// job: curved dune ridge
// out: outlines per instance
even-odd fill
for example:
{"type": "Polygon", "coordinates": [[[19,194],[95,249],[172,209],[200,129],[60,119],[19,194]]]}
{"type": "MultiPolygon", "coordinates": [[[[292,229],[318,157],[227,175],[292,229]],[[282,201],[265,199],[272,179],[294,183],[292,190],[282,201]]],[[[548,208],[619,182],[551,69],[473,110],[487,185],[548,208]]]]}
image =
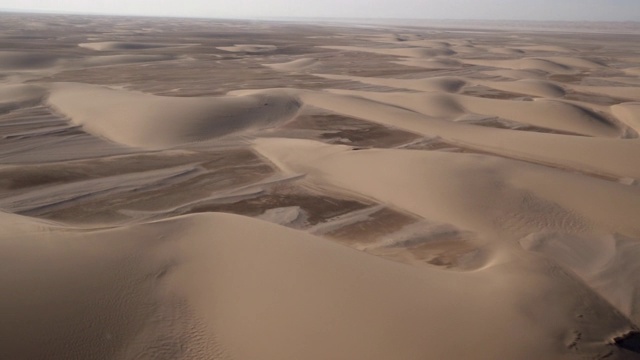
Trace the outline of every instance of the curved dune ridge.
{"type": "Polygon", "coordinates": [[[388,55],[401,57],[420,58],[427,58],[437,56],[444,56],[457,54],[456,52],[447,47],[437,48],[410,47],[404,48],[374,48],[354,46],[319,46],[322,48],[335,50],[350,51],[365,52],[384,55],[388,55]]]}
{"type": "Polygon", "coordinates": [[[266,91],[243,97],[195,98],[164,97],[91,85],[64,83],[52,85],[47,103],[57,111],[70,118],[73,123],[81,126],[88,132],[125,145],[147,148],[163,148],[196,141],[202,141],[249,129],[267,128],[291,119],[300,107],[300,103],[294,98],[280,91],[266,91]]]}
{"type": "Polygon", "coordinates": [[[0,327],[4,342],[3,353],[12,358],[68,357],[70,349],[64,344],[73,344],[73,356],[79,358],[164,358],[174,356],[193,359],[217,358],[222,359],[373,359],[476,358],[480,352],[484,358],[551,359],[570,359],[607,353],[611,336],[628,331],[631,323],[569,276],[550,276],[543,273],[562,271],[534,257],[519,257],[517,262],[504,259],[475,272],[452,272],[417,268],[380,259],[299,231],[240,216],[224,214],[194,215],[141,225],[108,230],[76,231],[14,215],[2,214],[3,227],[2,254],[13,254],[2,264],[7,271],[0,274],[1,287],[13,296],[0,298],[0,303],[12,328],[0,327]],[[575,332],[580,333],[580,354],[565,346],[575,332]],[[53,327],[64,342],[50,341],[50,334],[37,331],[53,327]],[[527,337],[520,336],[522,329],[527,329],[527,337]],[[462,339],[467,339],[466,346],[459,346],[462,339]],[[45,245],[55,240],[57,247],[45,245]],[[598,326],[589,325],[596,319],[598,326]]]}
{"type": "Polygon", "coordinates": [[[525,59],[505,60],[481,60],[463,59],[460,61],[466,64],[499,68],[503,68],[517,70],[540,70],[547,73],[558,74],[575,74],[581,72],[577,67],[573,66],[571,62],[568,64],[559,62],[544,58],[523,58],[525,59]]]}
{"type": "MultiPolygon", "coordinates": [[[[299,95],[305,103],[337,113],[355,117],[403,129],[430,137],[438,136],[450,143],[496,154],[545,164],[559,166],[599,174],[620,177],[640,178],[640,159],[636,155],[640,150],[640,143],[633,140],[624,140],[609,138],[595,138],[555,135],[499,129],[462,124],[449,121],[443,121],[395,106],[390,106],[381,101],[373,100],[373,93],[366,94],[371,99],[327,93],[303,92],[299,95]]],[[[456,111],[456,102],[450,102],[442,111],[443,115],[456,111]]],[[[406,94],[401,94],[399,99],[405,103],[409,100],[406,94]]],[[[389,95],[384,101],[393,101],[393,96],[389,95]]],[[[425,94],[416,94],[417,99],[425,94]]],[[[421,106],[422,100],[414,106],[421,106]]],[[[574,113],[578,109],[567,110],[574,113]]],[[[442,106],[443,102],[439,101],[437,105],[442,106]]]]}
{"type": "Polygon", "coordinates": [[[233,46],[217,47],[217,49],[230,52],[258,53],[266,53],[276,51],[277,47],[273,45],[269,45],[247,44],[237,44],[233,46]]]}
{"type": "Polygon", "coordinates": [[[151,49],[160,48],[180,46],[186,46],[182,44],[166,44],[158,43],[134,42],[104,41],[106,42],[99,42],[81,43],[77,45],[80,47],[96,51],[130,51],[151,49]]]}
{"type": "Polygon", "coordinates": [[[47,94],[46,89],[40,86],[36,85],[12,84],[0,86],[0,114],[25,106],[35,105],[41,102],[41,101],[47,94]]]}
{"type": "Polygon", "coordinates": [[[453,93],[458,92],[465,86],[475,84],[489,87],[500,90],[528,95],[544,97],[563,97],[566,93],[563,87],[555,83],[549,81],[532,79],[524,79],[513,81],[499,81],[472,79],[457,77],[433,77],[421,79],[405,79],[364,77],[326,74],[314,74],[314,76],[318,76],[329,79],[355,81],[367,84],[378,85],[389,87],[422,91],[441,91],[453,93]]]}
{"type": "Polygon", "coordinates": [[[324,74],[313,74],[314,76],[318,76],[324,78],[336,80],[345,80],[354,81],[374,85],[380,85],[388,87],[399,88],[422,91],[432,91],[457,92],[468,83],[467,81],[461,78],[453,77],[434,77],[422,79],[401,79],[385,78],[363,77],[342,75],[324,74]]]}
{"type": "Polygon", "coordinates": [[[626,103],[615,105],[611,107],[613,114],[631,128],[635,130],[640,133],[640,103],[634,102],[636,103],[626,103]]]}
{"type": "Polygon", "coordinates": [[[455,94],[421,93],[379,93],[345,90],[332,90],[333,93],[356,96],[395,106],[399,106],[431,117],[450,119],[454,119],[468,112],[472,113],[498,117],[526,124],[591,136],[608,137],[617,137],[621,134],[620,130],[608,122],[605,118],[591,110],[575,105],[558,101],[541,99],[534,101],[516,101],[480,98],[455,94]]]}
{"type": "MultiPolygon", "coordinates": [[[[603,240],[587,237],[593,234],[613,233],[635,238],[640,237],[640,228],[636,216],[640,211],[640,189],[545,167],[482,155],[467,155],[438,152],[381,149],[353,151],[351,147],[328,145],[307,140],[262,139],[255,141],[255,149],[286,171],[307,174],[308,178],[322,186],[330,185],[376,199],[410,211],[423,217],[474,231],[488,238],[516,241],[544,229],[544,234],[573,234],[574,238],[584,237],[584,248],[580,250],[584,263],[574,257],[563,258],[562,263],[579,270],[604,297],[626,315],[635,320],[640,319],[638,309],[640,298],[636,295],[640,285],[634,285],[632,280],[621,287],[616,271],[608,268],[615,265],[606,262],[592,263],[592,258],[602,255],[598,244],[603,240]],[[601,203],[600,198],[607,198],[611,202],[601,203]],[[368,178],[376,178],[377,182],[367,182],[368,178]],[[411,175],[401,177],[396,174],[411,175]]],[[[640,259],[640,245],[633,241],[614,250],[616,256],[630,256],[640,259]],[[628,248],[633,248],[633,255],[623,253],[628,248]]],[[[556,246],[561,246],[564,240],[559,238],[556,246]]],[[[573,242],[570,247],[577,249],[578,243],[573,242]]]]}
{"type": "Polygon", "coordinates": [[[264,66],[271,68],[275,70],[289,72],[295,72],[310,69],[316,67],[319,63],[318,59],[309,58],[302,58],[298,59],[288,62],[282,63],[268,64],[264,64],[264,66]]]}
{"type": "Polygon", "coordinates": [[[320,181],[375,197],[421,216],[502,238],[516,238],[530,233],[544,223],[547,230],[569,233],[612,230],[631,237],[640,237],[640,226],[634,215],[640,213],[640,189],[517,161],[481,155],[382,149],[351,151],[351,147],[328,145],[308,140],[260,139],[255,141],[257,150],[286,170],[318,177],[320,181]],[[526,201],[539,203],[539,212],[526,223],[514,224],[525,217],[530,208],[526,201]],[[611,199],[611,203],[594,206],[600,196],[611,199]],[[616,212],[616,207],[628,216],[610,215],[616,212]],[[377,182],[365,182],[365,178],[377,178],[377,182]],[[399,173],[413,175],[398,178],[399,173]],[[492,204],[490,209],[484,208],[488,201],[492,204]],[[288,152],[292,148],[297,148],[297,152],[288,152]],[[402,193],[394,189],[406,189],[402,193]]]}
{"type": "Polygon", "coordinates": [[[455,69],[461,67],[462,65],[460,62],[454,59],[440,58],[436,58],[432,59],[412,59],[392,62],[400,65],[409,66],[422,68],[429,69],[455,69]]]}
{"type": "Polygon", "coordinates": [[[520,79],[522,80],[510,81],[483,81],[477,80],[476,83],[481,84],[496,89],[504,91],[535,96],[552,98],[565,96],[566,92],[565,89],[561,86],[552,82],[548,81],[532,79],[520,79]]]}
{"type": "Polygon", "coordinates": [[[176,59],[175,57],[170,55],[153,55],[116,55],[94,56],[81,59],[71,63],[72,65],[89,66],[105,66],[125,64],[142,62],[163,61],[176,59]]]}

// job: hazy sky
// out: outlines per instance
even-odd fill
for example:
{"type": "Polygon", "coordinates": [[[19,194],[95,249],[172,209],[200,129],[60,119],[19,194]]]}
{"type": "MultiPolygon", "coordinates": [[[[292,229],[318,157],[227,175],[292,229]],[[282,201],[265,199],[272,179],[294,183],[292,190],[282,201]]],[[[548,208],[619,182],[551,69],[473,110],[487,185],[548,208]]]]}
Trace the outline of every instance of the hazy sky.
{"type": "Polygon", "coordinates": [[[475,19],[572,20],[629,20],[640,21],[640,0],[306,0],[127,0],[0,0],[0,9],[93,13],[212,17],[254,18],[259,17],[326,17],[375,18],[475,19]]]}

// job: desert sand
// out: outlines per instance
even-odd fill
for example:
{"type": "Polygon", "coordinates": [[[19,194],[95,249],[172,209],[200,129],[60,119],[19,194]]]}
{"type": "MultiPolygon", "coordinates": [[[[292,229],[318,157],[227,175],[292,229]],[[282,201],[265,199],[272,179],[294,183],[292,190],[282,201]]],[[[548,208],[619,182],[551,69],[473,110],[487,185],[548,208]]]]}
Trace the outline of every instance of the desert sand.
{"type": "Polygon", "coordinates": [[[640,359],[640,34],[628,25],[545,28],[459,25],[310,23],[191,19],[167,19],[57,15],[0,14],[0,310],[0,359],[368,359],[640,359]]]}

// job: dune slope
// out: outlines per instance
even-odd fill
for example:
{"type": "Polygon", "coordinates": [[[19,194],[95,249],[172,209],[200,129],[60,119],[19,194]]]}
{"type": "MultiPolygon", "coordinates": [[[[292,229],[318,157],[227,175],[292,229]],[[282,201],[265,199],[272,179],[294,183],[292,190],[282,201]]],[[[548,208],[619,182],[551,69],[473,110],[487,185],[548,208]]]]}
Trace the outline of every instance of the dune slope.
{"type": "Polygon", "coordinates": [[[0,327],[6,345],[2,352],[12,359],[16,356],[82,358],[136,358],[141,356],[159,359],[179,358],[200,359],[208,358],[315,359],[373,359],[476,358],[562,359],[602,355],[612,350],[606,343],[612,335],[626,331],[630,324],[566,274],[536,275],[528,270],[549,266],[534,259],[500,263],[472,273],[429,271],[376,258],[298,231],[233,215],[213,214],[184,217],[122,229],[90,231],[72,231],[6,214],[1,220],[15,222],[11,227],[3,227],[3,235],[20,234],[1,242],[3,253],[13,255],[3,263],[2,287],[17,295],[0,299],[10,317],[0,327]],[[54,329],[57,335],[66,339],[66,343],[53,341],[49,334],[37,330],[54,329]],[[579,303],[564,295],[579,291],[585,296],[579,303]],[[567,346],[580,334],[578,353],[567,346]],[[45,246],[50,240],[58,243],[54,249],[45,246]],[[576,322],[576,310],[586,318],[576,322]],[[553,312],[544,304],[553,300],[553,312]],[[596,315],[598,327],[589,320],[596,315]],[[90,251],[90,256],[75,256],[90,251]]]}
{"type": "Polygon", "coordinates": [[[148,148],[160,148],[198,141],[202,141],[236,132],[254,128],[266,128],[285,121],[293,117],[300,106],[296,99],[277,91],[267,91],[244,97],[204,98],[186,98],[154,96],[141,93],[111,89],[98,86],[78,84],[55,84],[52,88],[48,101],[49,105],[72,120],[74,124],[80,125],[88,132],[125,145],[148,148]]]}

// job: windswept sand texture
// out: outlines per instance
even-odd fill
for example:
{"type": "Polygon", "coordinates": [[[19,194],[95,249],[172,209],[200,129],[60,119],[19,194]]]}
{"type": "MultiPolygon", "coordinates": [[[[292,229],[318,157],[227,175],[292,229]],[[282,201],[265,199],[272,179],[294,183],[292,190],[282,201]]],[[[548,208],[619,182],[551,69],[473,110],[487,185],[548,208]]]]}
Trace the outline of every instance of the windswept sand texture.
{"type": "Polygon", "coordinates": [[[503,28],[454,29],[402,25],[360,26],[237,21],[0,14],[0,359],[218,359],[222,360],[427,359],[638,359],[640,354],[640,37],[630,24],[585,27],[591,34],[503,28]]]}

